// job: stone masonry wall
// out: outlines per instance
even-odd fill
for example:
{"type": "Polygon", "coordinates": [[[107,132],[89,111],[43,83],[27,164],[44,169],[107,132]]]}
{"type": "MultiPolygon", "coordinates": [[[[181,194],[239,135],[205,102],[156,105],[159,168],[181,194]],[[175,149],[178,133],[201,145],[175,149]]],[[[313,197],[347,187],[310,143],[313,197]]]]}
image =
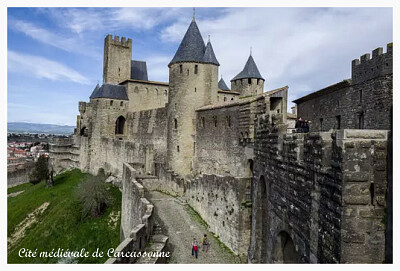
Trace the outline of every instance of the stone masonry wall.
{"type": "Polygon", "coordinates": [[[261,116],[258,122],[255,144],[255,152],[254,177],[252,183],[252,232],[248,258],[250,262],[273,262],[350,263],[383,262],[385,246],[383,215],[385,203],[384,195],[386,191],[386,150],[387,132],[367,130],[341,130],[336,133],[317,133],[284,135],[285,127],[273,126],[269,123],[268,116],[261,116]],[[374,206],[369,199],[374,192],[374,206]],[[376,191],[371,193],[371,182],[376,191]]]}
{"type": "Polygon", "coordinates": [[[392,44],[388,44],[387,49],[387,53],[383,54],[382,48],[378,48],[373,51],[371,60],[369,54],[363,55],[361,61],[357,59],[352,61],[352,79],[341,82],[296,100],[297,105],[298,117],[302,117],[302,119],[311,121],[310,128],[312,132],[321,131],[327,131],[331,129],[378,129],[389,130],[390,126],[391,116],[389,111],[393,101],[393,59],[392,44]],[[360,126],[360,121],[364,124],[360,126]]]}
{"type": "Polygon", "coordinates": [[[243,178],[225,177],[213,175],[201,175],[193,180],[188,181],[186,189],[185,197],[190,206],[199,213],[202,218],[209,224],[209,230],[219,236],[220,240],[234,252],[241,255],[246,255],[249,244],[251,217],[250,192],[250,178],[243,178]]]}

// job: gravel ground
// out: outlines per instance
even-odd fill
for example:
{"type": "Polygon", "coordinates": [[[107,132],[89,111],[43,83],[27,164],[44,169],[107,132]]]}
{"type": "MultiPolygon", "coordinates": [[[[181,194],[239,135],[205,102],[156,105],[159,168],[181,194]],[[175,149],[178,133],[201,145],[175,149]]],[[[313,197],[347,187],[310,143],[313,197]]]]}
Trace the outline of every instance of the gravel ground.
{"type": "Polygon", "coordinates": [[[179,203],[175,198],[159,192],[151,191],[149,195],[151,202],[155,205],[156,215],[162,227],[165,234],[169,236],[169,246],[172,253],[169,263],[185,263],[189,264],[200,263],[204,264],[219,263],[229,264],[230,263],[239,263],[239,258],[227,249],[222,246],[218,241],[210,232],[206,230],[205,226],[201,224],[201,219],[191,211],[189,207],[179,203]],[[207,234],[209,240],[211,245],[207,253],[202,251],[201,245],[199,246],[198,259],[195,259],[191,254],[191,245],[193,238],[196,238],[200,245],[204,234],[207,234]]]}

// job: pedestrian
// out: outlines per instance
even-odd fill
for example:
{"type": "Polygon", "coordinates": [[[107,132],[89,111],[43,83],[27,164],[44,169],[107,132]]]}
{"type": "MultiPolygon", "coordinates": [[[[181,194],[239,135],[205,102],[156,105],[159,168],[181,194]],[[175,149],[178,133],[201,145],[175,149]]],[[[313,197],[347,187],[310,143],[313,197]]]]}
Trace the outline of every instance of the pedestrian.
{"type": "Polygon", "coordinates": [[[194,256],[197,260],[198,256],[198,243],[196,239],[197,238],[193,238],[192,247],[192,256],[194,256]]]}
{"type": "Polygon", "coordinates": [[[206,234],[205,233],[202,241],[202,251],[204,252],[208,252],[209,247],[209,243],[208,238],[206,234]]]}
{"type": "Polygon", "coordinates": [[[303,131],[304,133],[308,133],[309,131],[309,123],[306,119],[305,121],[303,131]]]}

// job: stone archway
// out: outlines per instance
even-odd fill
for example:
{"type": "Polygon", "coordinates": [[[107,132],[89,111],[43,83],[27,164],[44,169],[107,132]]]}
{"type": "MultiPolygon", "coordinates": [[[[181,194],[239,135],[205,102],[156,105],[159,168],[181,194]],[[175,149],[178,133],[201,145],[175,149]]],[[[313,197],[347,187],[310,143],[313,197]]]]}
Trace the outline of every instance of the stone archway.
{"type": "Polygon", "coordinates": [[[116,121],[115,130],[115,134],[118,135],[122,135],[124,134],[125,118],[123,116],[119,116],[116,121]]]}
{"type": "Polygon", "coordinates": [[[276,240],[274,252],[274,258],[276,263],[299,263],[300,261],[300,256],[298,252],[297,252],[293,241],[291,237],[287,232],[283,231],[281,231],[278,235],[276,240]]]}

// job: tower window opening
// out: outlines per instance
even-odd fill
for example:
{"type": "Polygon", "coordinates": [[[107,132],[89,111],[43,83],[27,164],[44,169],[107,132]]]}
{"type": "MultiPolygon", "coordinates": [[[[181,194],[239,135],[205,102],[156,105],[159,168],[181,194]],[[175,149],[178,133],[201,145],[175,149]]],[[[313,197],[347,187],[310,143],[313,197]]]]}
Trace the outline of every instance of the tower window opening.
{"type": "Polygon", "coordinates": [[[123,101],[121,101],[120,104],[120,106],[123,106],[123,101]]]}
{"type": "Polygon", "coordinates": [[[358,115],[358,129],[364,129],[364,114],[362,113],[358,115]]]}
{"type": "Polygon", "coordinates": [[[174,120],[174,129],[177,129],[178,127],[178,122],[176,118],[174,120]]]}
{"type": "Polygon", "coordinates": [[[177,148],[177,152],[180,152],[180,149],[178,144],[177,148]]]}
{"type": "Polygon", "coordinates": [[[183,71],[183,67],[182,64],[179,65],[180,73],[184,72],[183,71]]]}
{"type": "Polygon", "coordinates": [[[114,105],[113,104],[113,100],[110,101],[110,106],[114,105]]]}
{"type": "Polygon", "coordinates": [[[164,95],[167,96],[168,95],[168,91],[166,90],[164,90],[164,95]]]}
{"type": "Polygon", "coordinates": [[[248,78],[248,84],[252,84],[251,78],[248,78]]]}
{"type": "Polygon", "coordinates": [[[341,116],[339,115],[337,116],[336,117],[336,129],[341,129],[341,116]]]}
{"type": "Polygon", "coordinates": [[[214,127],[217,127],[217,118],[215,115],[213,118],[214,123],[214,127]]]}
{"type": "Polygon", "coordinates": [[[116,135],[120,135],[124,134],[124,133],[125,118],[122,116],[121,116],[117,118],[115,128],[115,133],[116,135]]]}
{"type": "Polygon", "coordinates": [[[189,69],[187,69],[187,75],[189,75],[189,69]]]}
{"type": "Polygon", "coordinates": [[[197,88],[195,88],[195,92],[197,92],[197,88]]]}
{"type": "Polygon", "coordinates": [[[231,118],[232,117],[228,116],[226,118],[226,125],[227,127],[231,127],[231,118]]]}
{"type": "Polygon", "coordinates": [[[197,74],[198,74],[198,65],[195,65],[194,73],[197,74]]]}
{"type": "Polygon", "coordinates": [[[324,130],[323,129],[323,118],[320,118],[319,123],[320,121],[320,131],[324,130]]]}
{"type": "Polygon", "coordinates": [[[227,97],[224,97],[224,101],[228,100],[227,99],[227,97]]]}
{"type": "Polygon", "coordinates": [[[363,91],[361,90],[359,90],[359,102],[362,103],[362,101],[363,91]]]}
{"type": "Polygon", "coordinates": [[[260,80],[261,79],[257,79],[257,86],[259,84],[260,80]]]}

